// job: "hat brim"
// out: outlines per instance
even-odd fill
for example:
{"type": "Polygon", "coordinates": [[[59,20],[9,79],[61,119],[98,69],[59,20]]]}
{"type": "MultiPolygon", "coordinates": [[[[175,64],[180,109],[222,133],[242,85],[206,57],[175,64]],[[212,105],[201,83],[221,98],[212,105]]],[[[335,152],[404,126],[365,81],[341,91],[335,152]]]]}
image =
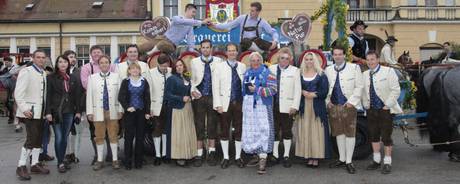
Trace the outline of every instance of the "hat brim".
{"type": "Polygon", "coordinates": [[[354,25],[350,26],[350,30],[352,30],[356,28],[357,26],[362,25],[364,26],[364,29],[367,29],[368,25],[364,24],[365,25],[361,24],[352,24],[354,25]]]}

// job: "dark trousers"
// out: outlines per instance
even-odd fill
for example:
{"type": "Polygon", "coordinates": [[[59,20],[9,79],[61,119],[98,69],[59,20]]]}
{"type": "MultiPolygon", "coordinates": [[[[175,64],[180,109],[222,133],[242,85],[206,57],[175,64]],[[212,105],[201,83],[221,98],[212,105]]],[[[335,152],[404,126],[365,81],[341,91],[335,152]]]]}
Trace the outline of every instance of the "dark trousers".
{"type": "Polygon", "coordinates": [[[50,129],[50,125],[48,121],[46,120],[43,121],[43,126],[42,131],[43,129],[42,138],[42,153],[43,155],[47,155],[48,153],[48,147],[50,139],[51,134],[50,129]]]}
{"type": "Polygon", "coordinates": [[[125,164],[131,164],[133,155],[133,141],[135,138],[134,158],[135,164],[138,165],[142,164],[144,147],[144,140],[145,122],[146,124],[145,115],[145,110],[137,110],[133,112],[126,112],[124,120],[125,130],[124,128],[125,139],[124,146],[125,160],[125,164]]]}
{"type": "Polygon", "coordinates": [[[282,137],[282,139],[292,139],[293,135],[292,131],[293,123],[293,117],[288,114],[290,113],[281,113],[279,110],[279,103],[275,102],[273,107],[274,115],[275,136],[275,141],[280,141],[282,137]]]}
{"type": "Polygon", "coordinates": [[[221,124],[220,139],[223,140],[229,140],[230,136],[231,129],[232,125],[235,130],[234,135],[234,140],[239,141],[241,141],[242,131],[242,102],[240,101],[236,101],[234,102],[230,102],[227,112],[223,112],[220,117],[221,117],[221,124]]]}
{"type": "MultiPolygon", "coordinates": [[[[95,129],[94,122],[88,120],[90,133],[90,139],[93,145],[93,147],[95,155],[97,155],[96,145],[95,138],[96,137],[95,133],[95,129]]],[[[105,155],[109,158],[112,158],[112,153],[110,145],[110,141],[108,136],[108,132],[106,130],[106,135],[105,139],[107,148],[107,155],[105,155]]]]}
{"type": "Polygon", "coordinates": [[[390,112],[390,110],[384,110],[369,109],[367,112],[368,126],[369,138],[372,142],[376,143],[382,141],[385,147],[386,146],[392,146],[393,142],[391,137],[393,129],[393,116],[390,112]]]}
{"type": "Polygon", "coordinates": [[[154,121],[153,120],[154,124],[153,137],[159,137],[163,134],[166,134],[165,127],[165,126],[167,119],[167,108],[165,104],[163,104],[161,111],[159,116],[155,116],[153,117],[154,121]]]}
{"type": "Polygon", "coordinates": [[[42,146],[43,131],[44,125],[44,120],[42,119],[31,119],[23,118],[23,121],[25,125],[26,129],[26,140],[24,146],[26,149],[41,148],[42,146]]]}
{"type": "Polygon", "coordinates": [[[204,96],[199,99],[195,100],[194,99],[192,103],[194,114],[195,125],[197,136],[197,140],[203,140],[207,137],[209,139],[216,139],[217,137],[217,129],[218,113],[213,108],[213,103],[212,96],[204,96]]]}

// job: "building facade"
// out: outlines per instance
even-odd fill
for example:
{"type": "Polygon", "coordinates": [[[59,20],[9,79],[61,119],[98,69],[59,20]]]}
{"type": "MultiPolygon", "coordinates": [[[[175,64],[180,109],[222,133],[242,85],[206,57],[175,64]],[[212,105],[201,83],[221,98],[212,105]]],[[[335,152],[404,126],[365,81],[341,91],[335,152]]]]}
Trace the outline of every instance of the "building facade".
{"type": "MultiPolygon", "coordinates": [[[[49,55],[52,60],[67,49],[75,50],[80,63],[89,62],[89,47],[96,44],[102,45],[107,55],[116,58],[125,51],[127,45],[134,43],[139,44],[146,41],[139,33],[139,25],[144,21],[157,16],[167,16],[182,15],[186,4],[193,3],[198,7],[197,19],[202,19],[205,15],[206,0],[123,0],[101,1],[103,5],[93,4],[99,0],[61,1],[37,0],[31,5],[30,0],[6,0],[0,2],[0,53],[30,53],[37,49],[44,49],[49,55]]],[[[458,30],[460,23],[460,0],[347,0],[350,7],[347,17],[347,22],[350,26],[355,20],[363,20],[369,25],[366,36],[371,48],[379,50],[383,45],[386,38],[385,31],[390,35],[394,35],[399,41],[395,48],[395,55],[399,56],[405,51],[410,51],[413,60],[425,60],[440,50],[443,42],[449,41],[460,42],[460,34],[458,30]]],[[[261,16],[270,22],[274,22],[291,17],[299,13],[305,13],[312,15],[321,5],[324,0],[259,0],[263,6],[261,16]]],[[[315,21],[310,36],[306,42],[311,48],[315,48],[322,44],[323,33],[320,21],[315,21]]],[[[239,0],[240,14],[248,13],[252,0],[239,0]]]]}

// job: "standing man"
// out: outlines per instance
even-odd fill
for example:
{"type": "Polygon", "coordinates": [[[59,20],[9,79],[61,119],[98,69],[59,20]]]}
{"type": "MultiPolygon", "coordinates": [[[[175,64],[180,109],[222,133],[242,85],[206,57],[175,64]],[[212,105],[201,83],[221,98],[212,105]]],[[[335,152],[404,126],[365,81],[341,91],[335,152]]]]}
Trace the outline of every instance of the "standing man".
{"type": "Polygon", "coordinates": [[[395,44],[398,40],[393,36],[389,36],[386,41],[386,43],[382,49],[381,52],[381,58],[380,58],[382,62],[387,63],[393,65],[397,64],[397,62],[395,58],[394,52],[394,48],[395,44]]]}
{"type": "Polygon", "coordinates": [[[144,77],[148,78],[149,67],[147,63],[139,61],[138,59],[139,57],[139,50],[137,45],[135,44],[130,44],[132,45],[128,45],[126,52],[127,56],[127,60],[126,61],[122,63],[118,63],[116,68],[115,71],[120,77],[120,81],[128,77],[128,66],[132,63],[137,63],[140,65],[141,69],[141,75],[144,77]]]}
{"type": "Polygon", "coordinates": [[[301,90],[300,72],[298,68],[289,64],[293,59],[293,55],[289,48],[286,47],[279,50],[278,63],[269,67],[272,74],[276,74],[278,90],[277,88],[278,93],[274,97],[274,104],[273,108],[275,131],[275,140],[273,150],[273,157],[275,158],[271,162],[275,164],[279,162],[278,148],[281,138],[283,139],[284,151],[284,156],[282,160],[283,166],[287,168],[291,167],[291,164],[289,160],[289,155],[293,136],[292,132],[293,120],[293,115],[298,111],[301,97],[301,90]]]}
{"type": "MultiPolygon", "coordinates": [[[[82,66],[80,75],[80,79],[83,87],[86,93],[88,82],[89,77],[93,74],[101,72],[100,66],[99,65],[99,61],[100,59],[104,54],[102,49],[103,48],[97,45],[95,45],[90,48],[91,61],[88,63],[82,66]]],[[[93,165],[97,160],[97,150],[96,146],[94,129],[95,129],[94,125],[92,121],[88,119],[89,126],[92,144],[95,156],[94,157],[91,165],[93,165]]],[[[111,151],[110,144],[108,137],[105,138],[107,145],[107,152],[106,161],[112,161],[111,151]]],[[[110,64],[110,68],[109,70],[110,72],[114,72],[116,67],[116,65],[110,64]]]]}
{"type": "Polygon", "coordinates": [[[210,40],[203,40],[200,44],[200,49],[202,56],[195,58],[191,61],[191,70],[192,74],[191,79],[191,87],[192,103],[194,114],[196,131],[198,140],[197,145],[198,149],[194,164],[197,168],[202,165],[203,149],[203,142],[207,137],[208,141],[208,151],[207,160],[209,165],[213,166],[217,165],[217,157],[215,147],[215,140],[217,137],[217,131],[218,115],[213,106],[213,82],[212,77],[216,71],[215,69],[217,65],[222,62],[221,58],[212,56],[212,44],[210,40]]]}
{"type": "Polygon", "coordinates": [[[250,4],[250,13],[245,15],[241,15],[234,20],[224,24],[219,24],[214,26],[215,28],[223,30],[230,30],[238,26],[240,27],[241,32],[240,36],[241,48],[241,52],[244,52],[248,50],[260,52],[269,51],[277,48],[278,41],[279,35],[276,30],[272,28],[270,24],[265,20],[258,16],[262,10],[262,6],[260,2],[254,2],[250,4]],[[262,31],[264,31],[272,36],[272,42],[265,41],[261,37],[262,31]]]}
{"type": "Polygon", "coordinates": [[[372,142],[373,154],[373,161],[367,168],[367,170],[375,170],[380,168],[381,166],[380,142],[383,142],[384,148],[383,168],[381,169],[382,174],[387,174],[391,173],[391,165],[392,141],[391,137],[393,128],[393,114],[397,114],[402,113],[402,110],[398,103],[398,99],[400,94],[400,87],[397,74],[394,69],[380,65],[378,54],[374,51],[369,51],[366,57],[369,70],[363,73],[364,85],[363,103],[367,113],[369,137],[372,142]]]}
{"type": "Polygon", "coordinates": [[[368,26],[361,20],[356,20],[352,26],[350,26],[350,30],[352,31],[352,34],[348,37],[349,45],[352,49],[352,55],[353,63],[362,63],[364,64],[366,60],[365,59],[366,54],[369,50],[368,42],[364,39],[365,30],[368,26]]]}
{"type": "Polygon", "coordinates": [[[203,24],[210,24],[210,19],[205,19],[202,21],[193,19],[195,18],[197,7],[193,4],[187,4],[185,7],[185,16],[176,16],[172,17],[170,27],[164,35],[159,35],[155,37],[153,41],[147,42],[140,46],[141,52],[148,51],[147,55],[149,55],[156,51],[166,52],[168,55],[176,51],[176,47],[182,40],[187,40],[188,50],[190,51],[194,51],[195,45],[195,41],[193,29],[194,26],[199,26],[203,24]]]}
{"type": "Polygon", "coordinates": [[[166,152],[167,138],[165,129],[167,121],[168,109],[166,106],[166,100],[164,100],[164,93],[166,80],[171,76],[171,70],[170,65],[172,62],[170,56],[164,53],[161,53],[158,58],[158,66],[150,70],[149,75],[149,79],[150,77],[152,82],[150,88],[151,101],[150,110],[153,117],[154,123],[153,137],[155,152],[155,156],[154,165],[161,165],[161,160],[166,161],[166,152]]]}
{"type": "Polygon", "coordinates": [[[46,100],[46,73],[44,70],[46,55],[43,50],[35,50],[32,56],[33,64],[21,70],[18,77],[15,91],[14,92],[16,102],[18,106],[16,114],[17,117],[22,118],[26,128],[26,134],[27,134],[25,143],[21,150],[20,157],[16,173],[20,180],[30,180],[31,178],[26,167],[27,161],[31,153],[31,173],[44,174],[49,174],[49,170],[39,163],[39,157],[41,149],[44,124],[44,115],[46,100]]]}
{"type": "Polygon", "coordinates": [[[246,66],[235,59],[238,57],[238,46],[230,42],[226,47],[227,61],[217,64],[216,68],[216,72],[213,73],[213,91],[215,95],[213,99],[213,105],[214,107],[220,115],[220,141],[224,158],[221,163],[221,168],[224,169],[228,168],[229,164],[229,138],[233,126],[235,133],[235,137],[233,138],[235,142],[235,162],[239,168],[244,168],[244,162],[241,158],[241,147],[242,125],[242,102],[243,98],[242,93],[242,88],[246,66]]]}
{"type": "Polygon", "coordinates": [[[355,145],[355,138],[357,118],[357,108],[361,102],[361,96],[363,88],[362,74],[359,66],[345,61],[345,51],[343,47],[339,46],[335,46],[332,52],[335,64],[327,67],[325,73],[329,81],[330,86],[328,95],[326,99],[328,110],[332,136],[336,136],[340,159],[330,165],[331,168],[336,168],[346,166],[348,173],[353,174],[357,171],[352,163],[352,158],[355,145]]]}

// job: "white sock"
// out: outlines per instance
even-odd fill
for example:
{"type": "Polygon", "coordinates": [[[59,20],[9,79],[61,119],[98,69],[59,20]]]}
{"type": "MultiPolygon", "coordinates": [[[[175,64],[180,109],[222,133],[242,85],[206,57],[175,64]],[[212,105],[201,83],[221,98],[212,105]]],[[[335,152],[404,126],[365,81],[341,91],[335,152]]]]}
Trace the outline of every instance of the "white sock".
{"type": "Polygon", "coordinates": [[[103,156],[104,144],[100,144],[102,145],[96,145],[97,149],[97,160],[98,162],[102,162],[103,160],[103,156]]]}
{"type": "Polygon", "coordinates": [[[18,167],[25,166],[27,162],[28,154],[29,156],[28,150],[24,147],[22,147],[21,150],[20,158],[18,163],[18,167]]]}
{"type": "Polygon", "coordinates": [[[227,160],[229,160],[229,141],[227,140],[222,140],[220,141],[221,145],[223,154],[223,158],[227,160]]]}
{"type": "Polygon", "coordinates": [[[208,153],[210,153],[216,151],[215,147],[210,147],[208,151],[208,153]]]}
{"type": "Polygon", "coordinates": [[[381,153],[379,152],[374,152],[373,154],[373,158],[374,162],[379,163],[381,162],[381,153]]]}
{"type": "Polygon", "coordinates": [[[355,144],[355,137],[348,137],[345,139],[346,145],[346,162],[347,164],[352,163],[352,158],[354,150],[355,144]]]}
{"type": "Polygon", "coordinates": [[[166,152],[167,148],[166,149],[167,145],[167,138],[166,134],[162,134],[162,156],[164,157],[166,156],[166,152]]]}
{"type": "Polygon", "coordinates": [[[278,151],[279,141],[275,141],[274,143],[273,152],[273,156],[276,158],[280,157],[279,156],[278,151]]]}
{"type": "Polygon", "coordinates": [[[32,161],[31,165],[33,166],[39,163],[39,157],[41,149],[39,148],[33,148],[31,152],[32,156],[32,161]]]}
{"type": "Polygon", "coordinates": [[[17,118],[15,118],[14,121],[14,126],[15,124],[17,129],[19,124],[19,119],[17,118]]]}
{"type": "Polygon", "coordinates": [[[202,156],[203,154],[203,149],[198,149],[197,152],[197,156],[202,156]]]}
{"type": "Polygon", "coordinates": [[[240,159],[241,157],[241,141],[235,141],[235,160],[240,159]]]}
{"type": "Polygon", "coordinates": [[[388,164],[391,165],[392,161],[392,160],[391,156],[385,156],[384,159],[384,164],[388,164]]]}
{"type": "Polygon", "coordinates": [[[110,146],[111,148],[113,161],[117,161],[118,159],[117,155],[118,151],[118,144],[114,143],[111,143],[110,146]]]}
{"type": "Polygon", "coordinates": [[[150,55],[155,52],[159,50],[158,49],[156,45],[153,49],[148,52],[147,51],[147,55],[150,55]]]}
{"type": "Polygon", "coordinates": [[[292,141],[289,139],[285,139],[283,140],[284,148],[284,157],[289,157],[290,152],[291,144],[292,141]]]}
{"type": "Polygon", "coordinates": [[[261,153],[260,155],[259,153],[259,158],[262,159],[266,159],[267,158],[267,154],[265,153],[261,153]]]}
{"type": "Polygon", "coordinates": [[[339,155],[339,159],[341,162],[345,162],[346,160],[345,154],[346,155],[345,149],[346,151],[345,146],[345,135],[343,134],[336,136],[337,144],[339,155]]]}
{"type": "Polygon", "coordinates": [[[162,157],[161,156],[161,149],[160,151],[161,144],[160,146],[161,142],[161,137],[154,137],[153,140],[154,141],[155,155],[158,158],[162,157]]]}

